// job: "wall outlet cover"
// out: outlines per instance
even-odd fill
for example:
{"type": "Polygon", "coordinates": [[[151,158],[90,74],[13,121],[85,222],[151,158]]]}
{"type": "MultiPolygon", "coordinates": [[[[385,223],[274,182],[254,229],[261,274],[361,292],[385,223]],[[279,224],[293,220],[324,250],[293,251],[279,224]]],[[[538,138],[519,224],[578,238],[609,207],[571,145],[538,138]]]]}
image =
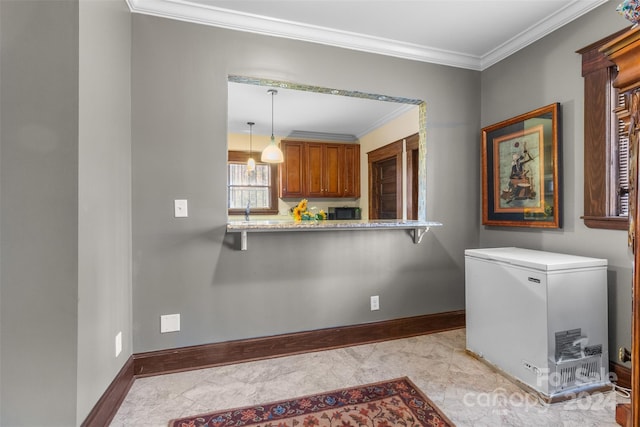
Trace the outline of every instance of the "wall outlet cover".
{"type": "Polygon", "coordinates": [[[162,315],[160,318],[160,332],[163,333],[180,331],[180,314],[171,314],[169,315],[162,315]]]}

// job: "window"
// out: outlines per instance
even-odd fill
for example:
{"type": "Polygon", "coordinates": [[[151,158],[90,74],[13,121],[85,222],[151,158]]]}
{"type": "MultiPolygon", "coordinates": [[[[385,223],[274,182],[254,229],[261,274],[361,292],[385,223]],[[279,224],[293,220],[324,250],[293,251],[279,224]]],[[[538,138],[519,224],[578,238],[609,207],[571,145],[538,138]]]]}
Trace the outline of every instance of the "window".
{"type": "Polygon", "coordinates": [[[578,51],[582,56],[582,75],[584,80],[584,222],[588,227],[627,230],[628,223],[628,140],[622,131],[623,125],[616,115],[616,110],[624,106],[625,98],[612,86],[617,73],[615,65],[606,58],[599,50],[604,44],[626,31],[625,29],[578,51]]]}
{"type": "Polygon", "coordinates": [[[248,204],[252,215],[278,214],[277,195],[277,166],[265,163],[256,162],[256,169],[249,174],[246,167],[249,154],[245,152],[228,151],[227,177],[228,187],[228,215],[244,215],[248,204]]]}
{"type": "MultiPolygon", "coordinates": [[[[618,164],[617,175],[617,188],[615,200],[617,204],[616,208],[616,212],[619,216],[628,217],[629,213],[629,138],[628,134],[625,130],[625,122],[616,116],[613,119],[616,124],[614,144],[618,151],[615,154],[618,164]]],[[[615,97],[617,100],[617,108],[614,114],[619,110],[626,110],[627,97],[611,86],[615,92],[615,97]]]]}

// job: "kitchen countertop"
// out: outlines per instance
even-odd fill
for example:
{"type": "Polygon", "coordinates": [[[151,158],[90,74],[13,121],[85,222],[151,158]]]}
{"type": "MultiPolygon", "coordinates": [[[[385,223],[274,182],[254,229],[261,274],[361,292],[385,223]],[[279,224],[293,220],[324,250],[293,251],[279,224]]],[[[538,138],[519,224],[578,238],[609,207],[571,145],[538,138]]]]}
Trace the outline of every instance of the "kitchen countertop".
{"type": "Polygon", "coordinates": [[[406,220],[333,220],[316,221],[314,220],[304,221],[295,221],[292,219],[267,219],[263,220],[257,219],[258,220],[240,221],[229,221],[227,224],[227,232],[232,233],[241,233],[241,250],[247,250],[247,234],[250,232],[290,232],[313,231],[352,230],[375,230],[388,229],[413,230],[413,235],[414,243],[419,243],[426,232],[432,227],[437,227],[442,226],[442,223],[434,221],[406,220]]]}
{"type": "Polygon", "coordinates": [[[304,231],[345,229],[350,230],[375,229],[403,229],[426,228],[442,226],[440,222],[430,221],[406,220],[331,220],[317,221],[313,220],[305,221],[296,221],[287,219],[263,220],[238,221],[231,221],[227,223],[227,232],[234,232],[248,231],[255,232],[284,231],[304,231]]]}

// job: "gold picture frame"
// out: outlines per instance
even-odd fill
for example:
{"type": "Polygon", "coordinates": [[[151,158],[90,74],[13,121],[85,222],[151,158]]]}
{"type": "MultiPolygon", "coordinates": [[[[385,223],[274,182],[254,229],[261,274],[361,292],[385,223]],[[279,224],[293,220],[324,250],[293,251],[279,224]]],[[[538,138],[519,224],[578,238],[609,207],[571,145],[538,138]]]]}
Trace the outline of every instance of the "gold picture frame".
{"type": "Polygon", "coordinates": [[[560,106],[558,102],[481,129],[482,131],[482,224],[492,226],[561,228],[561,208],[560,159],[559,122],[560,106]]]}

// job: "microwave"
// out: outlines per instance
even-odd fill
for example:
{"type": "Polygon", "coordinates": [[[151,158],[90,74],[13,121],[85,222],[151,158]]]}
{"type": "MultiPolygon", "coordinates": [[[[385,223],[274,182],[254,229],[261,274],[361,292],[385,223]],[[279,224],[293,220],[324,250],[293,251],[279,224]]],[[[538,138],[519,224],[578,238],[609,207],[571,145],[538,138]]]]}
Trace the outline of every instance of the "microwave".
{"type": "Polygon", "coordinates": [[[328,207],[328,220],[357,220],[361,219],[361,209],[358,207],[328,207]]]}

